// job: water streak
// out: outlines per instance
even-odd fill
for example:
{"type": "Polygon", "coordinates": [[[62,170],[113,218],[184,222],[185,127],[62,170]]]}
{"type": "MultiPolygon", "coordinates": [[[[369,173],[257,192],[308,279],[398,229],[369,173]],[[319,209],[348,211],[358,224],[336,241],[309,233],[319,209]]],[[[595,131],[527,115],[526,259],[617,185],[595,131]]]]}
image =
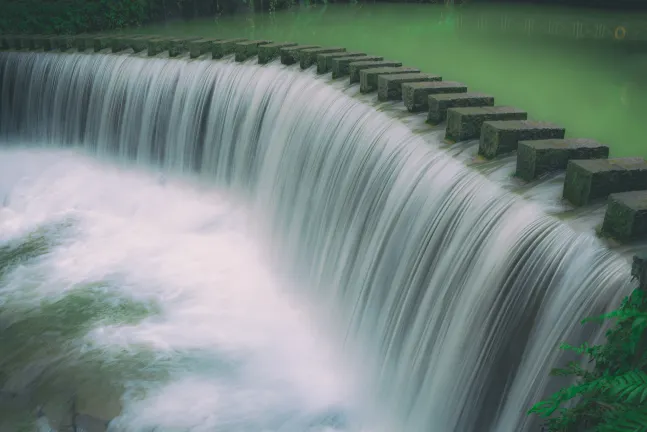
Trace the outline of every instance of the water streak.
{"type": "Polygon", "coordinates": [[[524,415],[531,403],[560,383],[547,379],[548,370],[558,362],[557,345],[565,339],[575,342],[596,332],[578,325],[582,317],[599,312],[628,290],[626,263],[602,247],[592,236],[579,234],[443,154],[411,134],[405,126],[317,80],[274,65],[262,67],[221,62],[153,59],[111,55],[0,53],[0,135],[6,142],[34,142],[53,147],[78,147],[108,157],[177,173],[196,172],[253,204],[259,225],[276,251],[276,263],[309,288],[305,295],[320,303],[320,312],[346,341],[347,352],[373,375],[372,402],[388,416],[384,430],[456,432],[517,432],[533,430],[532,419],[524,415]]]}

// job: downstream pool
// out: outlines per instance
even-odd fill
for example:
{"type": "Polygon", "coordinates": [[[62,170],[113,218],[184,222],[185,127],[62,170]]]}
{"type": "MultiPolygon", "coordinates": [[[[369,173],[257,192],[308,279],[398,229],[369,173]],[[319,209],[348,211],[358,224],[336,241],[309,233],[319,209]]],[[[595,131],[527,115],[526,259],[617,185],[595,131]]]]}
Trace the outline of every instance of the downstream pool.
{"type": "Polygon", "coordinates": [[[557,122],[566,127],[568,136],[593,138],[612,146],[612,156],[647,156],[647,146],[642,139],[647,133],[647,123],[643,121],[647,107],[647,43],[630,40],[644,17],[634,13],[631,17],[590,11],[528,6],[506,7],[467,6],[450,9],[440,5],[390,4],[356,4],[304,6],[271,14],[242,13],[232,16],[169,23],[130,30],[137,33],[170,34],[180,36],[242,37],[345,47],[394,59],[427,72],[441,74],[444,79],[466,82],[471,90],[494,94],[497,104],[514,105],[527,110],[533,119],[557,122]],[[633,24],[624,40],[615,40],[615,23],[631,20],[633,24]],[[579,19],[586,24],[579,27],[600,33],[592,36],[564,31],[564,25],[576,28],[579,19]],[[556,34],[552,36],[542,36],[542,25],[556,34]]]}

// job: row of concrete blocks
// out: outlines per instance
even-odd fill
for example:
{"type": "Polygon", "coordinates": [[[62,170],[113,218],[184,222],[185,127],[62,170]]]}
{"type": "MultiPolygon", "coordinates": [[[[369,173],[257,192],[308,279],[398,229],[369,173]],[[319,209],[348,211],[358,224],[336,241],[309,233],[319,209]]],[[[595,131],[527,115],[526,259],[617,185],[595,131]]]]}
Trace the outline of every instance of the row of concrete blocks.
{"type": "Polygon", "coordinates": [[[382,57],[347,51],[341,47],[325,47],[287,42],[277,43],[265,40],[184,38],[174,38],[146,35],[6,36],[0,36],[0,48],[18,50],[66,51],[71,50],[102,52],[120,52],[128,49],[153,56],[166,51],[172,58],[186,53],[192,58],[208,55],[216,59],[233,54],[236,61],[244,61],[256,56],[262,65],[279,58],[284,65],[299,64],[303,70],[315,66],[318,74],[332,73],[333,80],[348,76],[351,83],[359,83],[361,93],[377,92],[378,101],[403,101],[409,112],[416,113],[427,111],[427,122],[436,125],[446,121],[445,139],[450,142],[479,139],[479,155],[488,159],[517,152],[516,175],[526,181],[531,181],[549,172],[567,170],[562,197],[576,206],[582,206],[601,199],[609,198],[609,203],[602,229],[603,233],[624,241],[647,237],[647,162],[640,158],[608,159],[609,148],[592,140],[584,139],[565,139],[565,129],[555,124],[528,120],[527,112],[513,107],[494,105],[494,96],[469,92],[463,83],[442,80],[440,76],[422,73],[419,69],[403,66],[401,62],[386,60],[382,57]]]}

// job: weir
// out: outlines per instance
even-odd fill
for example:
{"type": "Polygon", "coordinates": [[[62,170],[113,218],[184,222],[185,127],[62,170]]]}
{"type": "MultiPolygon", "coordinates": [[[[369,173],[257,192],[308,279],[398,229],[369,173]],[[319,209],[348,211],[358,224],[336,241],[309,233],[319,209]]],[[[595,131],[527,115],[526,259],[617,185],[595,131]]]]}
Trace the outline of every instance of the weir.
{"type": "MultiPolygon", "coordinates": [[[[85,53],[73,52],[75,37],[50,37],[47,44],[54,52],[31,52],[33,37],[1,37],[0,70],[0,139],[8,143],[30,142],[55,148],[78,148],[101,156],[174,172],[193,172],[245,198],[262,216],[262,223],[289,274],[309,288],[306,294],[335,318],[336,331],[345,336],[347,350],[358,357],[373,380],[365,394],[371,405],[387,416],[381,420],[383,431],[403,430],[529,432],[537,429],[537,420],[525,414],[530,405],[563,383],[547,376],[550,369],[564,360],[556,346],[602,336],[599,329],[579,326],[580,318],[594,315],[617,303],[630,289],[628,264],[589,234],[581,234],[443,153],[416,136],[404,125],[297,69],[321,64],[327,72],[338,70],[350,83],[358,83],[370,69],[389,68],[373,78],[365,93],[376,92],[384,82],[389,95],[401,94],[409,109],[440,122],[447,116],[447,131],[460,139],[480,139],[484,147],[514,151],[521,141],[519,176],[531,180],[548,171],[577,168],[576,157],[606,158],[609,147],[564,138],[563,129],[526,122],[526,112],[512,107],[496,107],[491,96],[471,93],[465,85],[422,76],[398,62],[365,55],[339,57],[343,49],[236,39],[189,41],[175,45],[184,53],[175,59],[131,54],[156,48],[154,37],[109,36],[109,49],[102,34],[85,53]],[[239,54],[239,61],[258,54],[266,65],[231,62],[231,54],[239,54]],[[192,46],[199,53],[197,61],[187,59],[192,46]],[[401,67],[405,79],[397,80],[396,67],[401,67]]],[[[617,208],[643,206],[645,201],[625,196],[614,196],[607,232],[617,229],[625,239],[645,232],[644,209],[624,213],[617,208]]],[[[615,176],[607,195],[647,187],[634,181],[634,168],[622,165],[631,181],[615,176]]]]}

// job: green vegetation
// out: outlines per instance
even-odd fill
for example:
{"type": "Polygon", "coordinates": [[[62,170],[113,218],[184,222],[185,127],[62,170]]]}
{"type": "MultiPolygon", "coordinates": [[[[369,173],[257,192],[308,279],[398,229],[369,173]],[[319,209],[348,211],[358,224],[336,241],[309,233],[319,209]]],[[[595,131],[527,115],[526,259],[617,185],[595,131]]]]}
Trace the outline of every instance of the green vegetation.
{"type": "Polygon", "coordinates": [[[583,322],[596,321],[615,320],[614,325],[606,332],[606,344],[590,346],[586,343],[577,348],[564,343],[562,348],[586,356],[593,365],[591,369],[583,368],[579,362],[570,362],[566,368],[552,370],[552,375],[557,376],[575,377],[575,383],[569,387],[562,389],[546,400],[536,404],[530,411],[547,419],[547,424],[549,432],[640,432],[647,431],[647,281],[640,266],[641,259],[634,259],[634,276],[641,279],[641,286],[623,301],[619,309],[599,317],[587,319],[583,322]]]}

